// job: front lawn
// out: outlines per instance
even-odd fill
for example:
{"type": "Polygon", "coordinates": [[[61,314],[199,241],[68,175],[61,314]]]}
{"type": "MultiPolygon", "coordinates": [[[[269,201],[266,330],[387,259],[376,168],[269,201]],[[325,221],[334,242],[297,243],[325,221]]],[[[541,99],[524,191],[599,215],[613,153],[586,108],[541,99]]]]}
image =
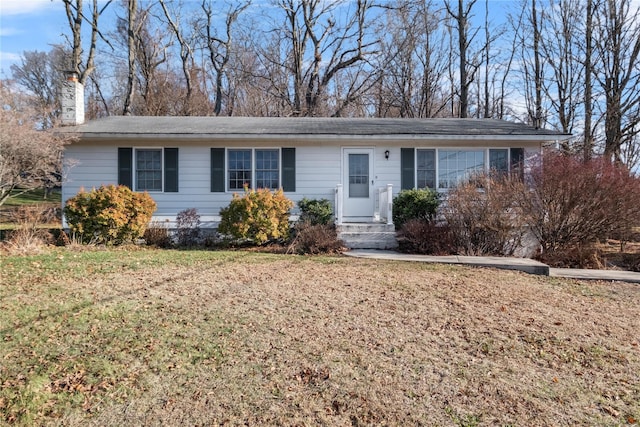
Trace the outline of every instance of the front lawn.
{"type": "Polygon", "coordinates": [[[33,425],[423,425],[628,425],[640,421],[640,286],[630,284],[563,280],[508,271],[334,257],[304,257],[242,252],[127,249],[73,251],[61,248],[36,256],[3,256],[0,262],[0,424],[33,425]]]}

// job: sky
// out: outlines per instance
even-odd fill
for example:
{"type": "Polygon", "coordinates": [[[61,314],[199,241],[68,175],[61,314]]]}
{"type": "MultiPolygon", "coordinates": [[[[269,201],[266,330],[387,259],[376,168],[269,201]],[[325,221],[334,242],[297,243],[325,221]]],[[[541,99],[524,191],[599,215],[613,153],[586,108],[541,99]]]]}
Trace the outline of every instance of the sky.
{"type": "Polygon", "coordinates": [[[20,54],[24,51],[49,51],[52,44],[64,43],[63,33],[69,33],[63,3],[59,0],[0,0],[0,78],[7,78],[10,74],[10,65],[16,63],[19,59],[20,54]]]}

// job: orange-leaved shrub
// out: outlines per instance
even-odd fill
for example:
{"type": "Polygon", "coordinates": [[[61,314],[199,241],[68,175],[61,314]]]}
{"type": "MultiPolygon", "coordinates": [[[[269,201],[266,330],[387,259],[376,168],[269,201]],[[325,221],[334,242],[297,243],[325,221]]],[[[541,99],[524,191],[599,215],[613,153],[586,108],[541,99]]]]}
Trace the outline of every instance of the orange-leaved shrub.
{"type": "Polygon", "coordinates": [[[248,240],[260,245],[272,240],[287,239],[290,231],[289,220],[289,213],[294,203],[286,197],[281,189],[273,192],[268,189],[245,189],[244,195],[240,196],[236,193],[228,206],[220,210],[221,220],[217,231],[224,235],[228,235],[236,239],[248,240]]]}
{"type": "Polygon", "coordinates": [[[71,231],[85,243],[93,242],[111,244],[119,244],[132,241],[143,236],[146,228],[149,223],[156,208],[156,203],[147,192],[137,193],[125,186],[107,185],[88,192],[82,190],[73,197],[67,200],[64,209],[64,215],[71,231]]]}

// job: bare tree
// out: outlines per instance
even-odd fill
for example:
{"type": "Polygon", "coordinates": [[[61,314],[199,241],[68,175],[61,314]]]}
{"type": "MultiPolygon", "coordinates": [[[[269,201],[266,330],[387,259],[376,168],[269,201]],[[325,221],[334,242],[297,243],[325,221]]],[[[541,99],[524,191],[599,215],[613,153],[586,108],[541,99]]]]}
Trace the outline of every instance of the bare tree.
{"type": "Polygon", "coordinates": [[[503,25],[494,25],[490,11],[489,0],[485,0],[484,31],[483,45],[479,51],[481,65],[476,79],[477,85],[478,106],[476,114],[478,118],[502,118],[504,114],[504,106],[506,94],[506,81],[510,73],[513,59],[513,52],[504,48],[502,43],[497,42],[505,35],[505,29],[503,25]]]}
{"type": "Polygon", "coordinates": [[[92,6],[90,9],[90,19],[85,15],[83,0],[62,0],[64,4],[69,27],[72,34],[71,47],[71,58],[70,69],[74,71],[78,74],[80,83],[84,85],[87,82],[89,75],[93,72],[98,36],[108,44],[108,40],[104,38],[99,30],[98,21],[100,16],[113,0],[109,0],[100,8],[98,8],[98,0],[92,0],[92,6]],[[90,34],[90,43],[88,52],[85,59],[83,55],[82,36],[83,32],[82,27],[83,22],[87,22],[91,27],[90,34]]]}
{"type": "Polygon", "coordinates": [[[538,21],[538,12],[536,0],[531,0],[531,12],[530,16],[531,20],[531,24],[533,31],[533,46],[534,68],[535,101],[535,107],[534,114],[529,113],[533,126],[536,128],[541,128],[543,124],[542,115],[542,96],[543,74],[541,61],[540,44],[540,27],[538,21]]]}
{"type": "Polygon", "coordinates": [[[123,115],[131,115],[131,111],[133,102],[134,90],[134,83],[136,72],[136,35],[139,31],[139,26],[136,22],[137,7],[137,0],[127,0],[127,42],[128,64],[127,87],[124,100],[123,115]]]}
{"type": "Polygon", "coordinates": [[[37,130],[39,123],[38,115],[30,110],[29,104],[24,95],[13,90],[4,83],[0,83],[0,103],[4,106],[0,110],[0,126],[3,130],[0,134],[0,206],[10,198],[36,188],[42,188],[48,185],[58,185],[61,181],[61,153],[65,140],[55,135],[51,131],[37,130]]]}
{"type": "Polygon", "coordinates": [[[586,0],[585,15],[585,43],[584,66],[584,130],[583,157],[585,162],[591,159],[593,149],[592,118],[592,71],[593,33],[593,0],[586,0]]]}
{"type": "Polygon", "coordinates": [[[190,19],[185,26],[181,20],[181,15],[178,10],[182,9],[181,4],[174,5],[174,9],[173,14],[167,7],[166,0],[158,0],[169,28],[172,33],[178,42],[182,73],[184,80],[186,92],[184,98],[184,108],[180,114],[185,115],[206,115],[210,114],[211,108],[206,95],[199,85],[200,78],[204,76],[204,69],[196,67],[195,55],[194,51],[198,39],[197,20],[192,14],[190,19]]]}
{"type": "Polygon", "coordinates": [[[377,30],[382,36],[381,54],[378,59],[381,76],[376,92],[376,115],[383,117],[393,116],[406,117],[435,117],[441,115],[450,99],[441,89],[449,58],[445,48],[446,38],[441,12],[430,2],[404,0],[386,11],[386,22],[377,30]]]}
{"type": "MultiPolygon", "coordinates": [[[[336,115],[358,96],[356,92],[368,87],[369,78],[361,73],[353,73],[352,77],[363,80],[346,85],[349,91],[341,94],[340,99],[335,99],[335,93],[330,93],[329,88],[339,75],[346,76],[348,71],[354,69],[376,51],[377,40],[367,41],[366,30],[368,26],[367,13],[372,6],[369,0],[357,0],[353,12],[345,1],[325,2],[318,0],[280,0],[277,4],[284,15],[285,24],[279,40],[271,40],[276,43],[273,47],[263,48],[261,52],[265,63],[269,65],[284,64],[284,68],[291,81],[290,88],[286,89],[292,114],[305,116],[328,115],[336,115]],[[328,99],[334,96],[330,103],[328,99]],[[344,8],[338,13],[340,7],[344,8]]],[[[279,76],[272,77],[275,84],[279,76]]]]}
{"type": "Polygon", "coordinates": [[[34,95],[28,98],[32,108],[38,113],[38,120],[42,128],[49,128],[54,127],[61,111],[59,92],[69,54],[60,46],[55,46],[48,52],[28,51],[22,52],[20,63],[11,65],[10,69],[15,82],[34,95]]]}
{"type": "Polygon", "coordinates": [[[477,33],[477,29],[470,33],[470,19],[472,16],[472,9],[477,0],[468,0],[466,4],[463,0],[458,0],[458,5],[456,10],[454,11],[451,5],[451,0],[446,0],[445,5],[448,15],[452,18],[456,33],[458,45],[456,52],[458,56],[459,90],[459,118],[467,118],[469,111],[469,90],[474,80],[477,70],[480,65],[476,58],[469,59],[470,47],[473,40],[477,33]]]}
{"type": "Polygon", "coordinates": [[[640,8],[633,11],[632,0],[603,0],[593,15],[596,20],[594,46],[599,61],[594,73],[594,77],[602,89],[605,100],[605,115],[604,124],[605,140],[604,155],[618,162],[623,162],[622,149],[625,144],[634,144],[640,131],[640,8]]]}
{"type": "MultiPolygon", "coordinates": [[[[237,20],[240,14],[250,6],[251,1],[249,0],[229,7],[225,18],[224,35],[224,39],[216,34],[213,28],[213,9],[211,1],[203,0],[201,6],[206,18],[205,28],[206,32],[206,45],[208,50],[210,63],[214,71],[214,107],[213,111],[215,115],[220,115],[222,111],[224,86],[225,81],[229,81],[228,68],[232,55],[234,46],[233,41],[233,26],[237,20]]],[[[232,108],[229,108],[228,113],[232,114],[232,108]]],[[[227,98],[230,96],[227,92],[227,98]]]]}
{"type": "MultiPolygon", "coordinates": [[[[577,112],[584,99],[583,88],[583,75],[584,67],[579,57],[582,30],[581,25],[583,15],[580,0],[550,0],[549,5],[546,9],[544,22],[541,26],[541,32],[545,36],[539,35],[539,46],[547,68],[551,73],[550,78],[544,79],[542,88],[557,121],[557,129],[565,133],[572,133],[574,130],[577,112]]],[[[564,151],[571,151],[567,141],[563,146],[564,151]]]]}
{"type": "Polygon", "coordinates": [[[538,8],[538,0],[522,0],[519,14],[510,18],[513,31],[515,35],[513,48],[519,64],[519,81],[517,85],[518,91],[523,95],[526,109],[526,116],[522,119],[539,129],[545,126],[547,119],[543,102],[543,93],[545,66],[541,45],[541,27],[543,23],[543,14],[538,8]]]}

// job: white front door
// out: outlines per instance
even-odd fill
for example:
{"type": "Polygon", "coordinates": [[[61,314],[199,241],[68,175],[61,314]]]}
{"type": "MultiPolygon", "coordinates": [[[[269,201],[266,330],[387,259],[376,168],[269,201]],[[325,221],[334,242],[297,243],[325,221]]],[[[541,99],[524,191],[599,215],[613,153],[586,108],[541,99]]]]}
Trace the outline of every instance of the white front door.
{"type": "Polygon", "coordinates": [[[373,161],[374,150],[371,148],[345,148],[343,158],[343,172],[344,204],[343,213],[344,221],[351,222],[369,221],[373,220],[374,210],[373,161]]]}

